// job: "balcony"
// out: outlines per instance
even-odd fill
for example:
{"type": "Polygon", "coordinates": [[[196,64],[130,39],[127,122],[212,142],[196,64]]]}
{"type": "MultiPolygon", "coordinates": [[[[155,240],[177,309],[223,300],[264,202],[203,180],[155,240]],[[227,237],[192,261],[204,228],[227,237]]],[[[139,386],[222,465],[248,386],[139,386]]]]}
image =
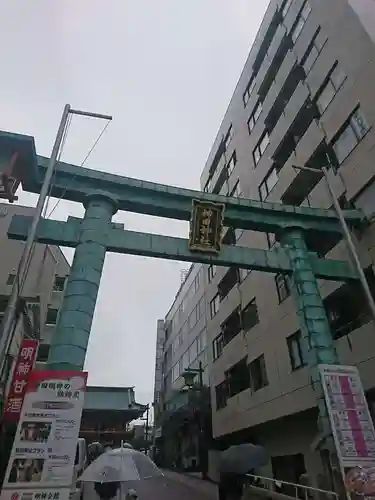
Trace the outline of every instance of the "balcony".
{"type": "Polygon", "coordinates": [[[268,93],[264,101],[263,106],[263,110],[264,116],[267,116],[269,112],[273,106],[278,96],[279,96],[280,90],[283,86],[288,76],[292,70],[295,65],[297,61],[296,57],[293,51],[289,51],[286,56],[276,76],[275,80],[268,93]]]}
{"type": "Polygon", "coordinates": [[[223,154],[218,163],[211,179],[209,183],[209,192],[219,193],[222,187],[226,181],[228,177],[226,168],[225,167],[225,157],[223,154]]]}
{"type": "MultiPolygon", "coordinates": [[[[306,85],[302,82],[300,82],[285,108],[283,115],[281,116],[270,137],[270,142],[274,151],[276,151],[279,147],[281,142],[289,132],[291,132],[292,127],[295,128],[295,122],[299,116],[306,102],[309,98],[309,91],[306,85]]],[[[302,137],[299,133],[298,137],[302,137]]]]}
{"type": "Polygon", "coordinates": [[[298,86],[303,82],[305,74],[303,69],[300,65],[296,64],[287,77],[282,88],[281,89],[277,98],[276,98],[273,106],[265,119],[265,123],[269,133],[272,133],[278,122],[287,111],[288,105],[295,93],[298,86]]]}
{"type": "MultiPolygon", "coordinates": [[[[277,50],[267,55],[264,61],[258,77],[260,83],[258,93],[261,98],[265,99],[271,87],[282,64],[292,46],[291,40],[286,34],[284,26],[280,26],[275,36],[274,44],[277,45],[277,50]]],[[[273,43],[270,49],[273,49],[273,43]]]]}
{"type": "Polygon", "coordinates": [[[284,20],[284,24],[286,28],[288,33],[289,33],[294,25],[297,18],[303,5],[304,1],[305,0],[295,0],[293,4],[293,8],[290,8],[287,15],[284,20]]]}
{"type": "Polygon", "coordinates": [[[297,165],[304,166],[322,141],[324,140],[324,134],[318,125],[316,121],[313,121],[306,132],[297,145],[295,150],[289,157],[287,161],[278,172],[279,180],[270,193],[267,199],[270,202],[280,202],[284,196],[294,183],[295,179],[302,174],[302,172],[293,168],[293,165],[297,165]]]}

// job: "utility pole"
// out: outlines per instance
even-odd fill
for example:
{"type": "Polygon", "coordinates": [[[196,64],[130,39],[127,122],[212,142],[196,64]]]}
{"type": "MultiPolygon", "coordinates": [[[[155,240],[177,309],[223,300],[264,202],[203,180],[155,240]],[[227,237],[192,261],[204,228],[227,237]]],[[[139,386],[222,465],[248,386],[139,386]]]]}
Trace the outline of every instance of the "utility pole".
{"type": "Polygon", "coordinates": [[[69,115],[72,114],[108,120],[112,120],[111,116],[83,111],[72,109],[70,105],[66,104],[63,111],[60,123],[44,178],[28,235],[21,258],[17,275],[13,285],[12,290],[0,329],[0,380],[2,380],[6,358],[13,339],[14,329],[14,324],[16,317],[18,300],[22,292],[23,286],[26,279],[36,237],[37,228],[42,215],[46,200],[48,196],[54,172],[61,147],[64,137],[69,115]]]}
{"type": "Polygon", "coordinates": [[[14,330],[14,323],[16,316],[17,306],[19,297],[22,291],[23,284],[27,275],[29,263],[32,256],[33,245],[35,241],[37,227],[41,217],[48,194],[57,159],[63,139],[66,126],[71,107],[68,103],[64,108],[62,116],[49,162],[45,175],[31,225],[21,258],[18,272],[12,288],[11,295],[6,309],[2,326],[2,333],[0,339],[0,375],[2,379],[5,362],[12,340],[12,334],[14,330]]]}
{"type": "MultiPolygon", "coordinates": [[[[330,178],[330,175],[327,166],[321,166],[320,169],[316,169],[304,166],[304,167],[293,165],[293,167],[299,170],[304,170],[318,174],[318,173],[322,172],[324,176],[333,206],[340,222],[349,252],[358,275],[359,280],[363,289],[373,321],[375,322],[375,302],[373,297],[360,261],[359,255],[355,246],[351,232],[345,219],[343,211],[341,207],[330,178]]],[[[328,157],[328,166],[332,166],[331,165],[328,157]]]]}

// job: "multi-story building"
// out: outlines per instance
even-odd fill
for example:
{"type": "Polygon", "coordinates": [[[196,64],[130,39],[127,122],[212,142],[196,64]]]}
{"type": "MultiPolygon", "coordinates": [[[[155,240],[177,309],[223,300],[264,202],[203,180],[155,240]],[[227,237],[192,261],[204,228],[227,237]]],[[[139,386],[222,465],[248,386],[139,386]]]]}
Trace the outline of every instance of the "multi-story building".
{"type": "Polygon", "coordinates": [[[199,427],[194,411],[194,394],[186,387],[182,374],[189,369],[194,370],[203,369],[202,380],[204,386],[208,387],[209,383],[207,367],[206,334],[206,311],[204,295],[204,268],[200,265],[192,265],[184,280],[164,321],[164,333],[165,337],[162,364],[162,392],[159,396],[159,404],[155,409],[155,425],[157,429],[162,427],[157,436],[162,439],[162,446],[165,462],[170,464],[174,463],[183,468],[193,468],[199,464],[199,447],[197,427],[199,427]]]}
{"type": "MultiPolygon", "coordinates": [[[[327,165],[340,205],[360,207],[369,217],[375,210],[375,101],[372,87],[375,75],[375,24],[368,21],[375,18],[375,3],[367,0],[271,0],[268,8],[219,130],[201,178],[201,187],[204,191],[290,205],[330,208],[333,204],[319,166],[327,165]],[[294,166],[311,168],[302,171],[294,166]]],[[[315,483],[323,469],[324,453],[318,449],[321,442],[317,427],[316,398],[310,383],[307,355],[302,340],[288,279],[284,276],[255,272],[245,273],[237,268],[192,267],[200,272],[199,299],[207,312],[198,329],[206,329],[208,365],[211,390],[213,435],[222,447],[243,441],[257,442],[265,446],[271,458],[263,474],[294,482],[306,471],[315,483]]],[[[371,408],[375,390],[375,358],[374,326],[360,288],[354,284],[320,281],[319,286],[341,362],[358,365],[371,408]]],[[[225,244],[267,249],[279,244],[275,235],[225,228],[223,239],[225,244]]],[[[372,223],[355,234],[358,249],[370,286],[374,291],[375,227],[372,223]]],[[[179,369],[175,365],[180,353],[175,335],[170,334],[166,343],[164,371],[167,388],[177,378],[179,369]]],[[[328,258],[349,259],[344,241],[333,247],[328,240],[316,242],[315,251],[328,258]]],[[[179,305],[175,302],[171,319],[179,305]]]]}
{"type": "MultiPolygon", "coordinates": [[[[30,262],[28,275],[25,281],[21,297],[24,301],[32,325],[33,335],[40,339],[37,361],[37,366],[42,367],[48,356],[50,340],[56,321],[58,311],[62,301],[65,282],[70,271],[70,267],[63,253],[59,247],[40,244],[35,244],[30,262]]],[[[0,319],[2,320],[17,272],[24,246],[23,242],[8,239],[7,232],[13,215],[33,215],[35,209],[14,204],[1,203],[0,208],[0,319]]],[[[21,340],[25,333],[22,327],[16,330],[10,349],[7,373],[10,371],[13,360],[17,353],[21,340]]]]}

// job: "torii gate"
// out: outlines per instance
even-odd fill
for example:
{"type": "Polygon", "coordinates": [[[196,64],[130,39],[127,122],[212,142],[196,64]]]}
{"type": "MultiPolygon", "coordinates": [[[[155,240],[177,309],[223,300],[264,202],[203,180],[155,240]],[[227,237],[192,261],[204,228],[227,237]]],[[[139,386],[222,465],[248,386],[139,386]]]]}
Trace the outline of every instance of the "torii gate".
{"type": "MultiPolygon", "coordinates": [[[[341,281],[358,279],[347,262],[321,259],[316,254],[308,251],[306,241],[331,238],[333,244],[341,238],[342,231],[335,211],[304,207],[295,207],[216,195],[168,186],[92,170],[60,162],[56,167],[51,195],[84,204],[85,214],[83,219],[68,217],[67,221],[41,220],[37,232],[37,242],[76,248],[51,346],[48,361],[48,368],[79,370],[83,368],[106,251],[226,266],[232,266],[273,273],[283,273],[291,276],[292,288],[305,342],[309,349],[309,360],[312,384],[316,392],[322,430],[327,434],[330,428],[321,387],[318,364],[339,364],[338,357],[318,287],[317,278],[341,281]],[[277,234],[283,246],[265,250],[223,245],[216,254],[190,251],[188,239],[128,231],[121,225],[112,223],[112,216],[120,210],[182,220],[191,220],[193,199],[210,204],[223,204],[225,208],[223,224],[230,227],[277,234]]],[[[23,190],[39,194],[48,162],[47,158],[36,155],[34,137],[0,132],[0,159],[9,161],[14,153],[19,152],[14,170],[17,178],[21,180],[23,190]]],[[[7,235],[12,239],[26,240],[31,218],[26,216],[14,216],[7,235]]],[[[349,224],[358,224],[363,217],[357,210],[346,210],[345,217],[349,224]]]]}

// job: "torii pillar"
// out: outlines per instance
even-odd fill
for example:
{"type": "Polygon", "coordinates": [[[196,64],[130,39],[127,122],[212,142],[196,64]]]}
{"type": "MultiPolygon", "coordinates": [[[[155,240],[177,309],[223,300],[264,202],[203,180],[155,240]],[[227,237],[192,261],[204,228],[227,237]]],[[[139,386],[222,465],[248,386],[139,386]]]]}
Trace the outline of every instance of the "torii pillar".
{"type": "Polygon", "coordinates": [[[334,444],[331,432],[331,427],[320,376],[319,369],[319,364],[340,364],[333,337],[319,289],[316,277],[311,266],[310,255],[305,241],[303,229],[295,226],[285,230],[281,239],[288,251],[293,272],[291,278],[291,290],[293,295],[300,324],[304,347],[308,353],[308,364],[310,368],[310,380],[316,396],[319,413],[318,427],[322,437],[325,441],[325,449],[334,450],[334,444]]]}
{"type": "Polygon", "coordinates": [[[78,244],[76,248],[70,274],[65,290],[62,306],[59,313],[55,330],[53,335],[47,365],[49,370],[83,370],[98,292],[106,254],[106,236],[111,227],[112,216],[117,212],[118,203],[109,193],[96,192],[86,196],[84,204],[86,210],[81,225],[81,231],[78,244]]]}

